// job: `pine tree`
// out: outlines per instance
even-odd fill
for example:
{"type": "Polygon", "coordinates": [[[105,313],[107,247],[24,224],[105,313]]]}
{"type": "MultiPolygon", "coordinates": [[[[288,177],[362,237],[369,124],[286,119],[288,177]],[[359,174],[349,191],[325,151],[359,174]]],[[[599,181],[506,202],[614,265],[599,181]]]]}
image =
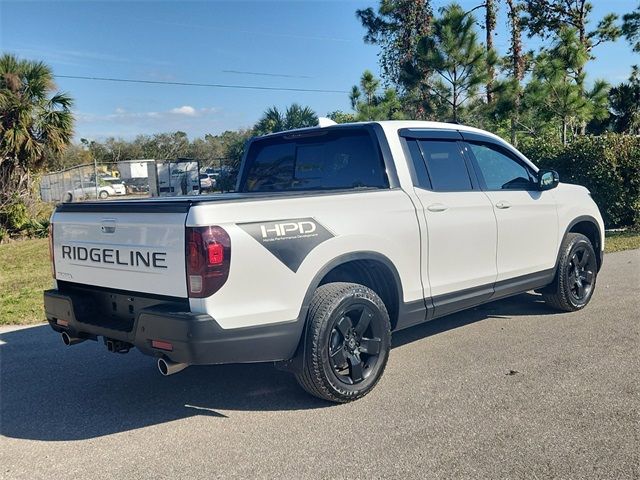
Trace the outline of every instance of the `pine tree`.
{"type": "Polygon", "coordinates": [[[478,42],[477,34],[474,28],[475,20],[473,14],[466,12],[455,2],[440,10],[442,15],[433,22],[432,34],[421,38],[418,45],[416,66],[405,66],[405,78],[423,82],[428,87],[429,92],[449,107],[449,112],[453,121],[458,122],[461,109],[465,103],[475,97],[479,89],[487,80],[488,65],[495,65],[496,57],[494,51],[487,51],[484,45],[478,42]],[[435,72],[426,80],[421,76],[424,71],[435,72]]]}
{"type": "Polygon", "coordinates": [[[400,119],[404,118],[403,107],[401,100],[396,90],[392,88],[387,88],[380,95],[378,92],[380,85],[380,80],[374,76],[372,72],[366,70],[361,77],[359,86],[353,86],[349,96],[353,108],[356,113],[353,119],[361,121],[368,120],[377,120],[400,119]]]}
{"type": "MultiPolygon", "coordinates": [[[[427,118],[434,107],[431,102],[430,90],[422,81],[408,80],[403,74],[404,69],[409,66],[416,68],[417,45],[420,38],[430,33],[433,14],[429,0],[381,0],[376,12],[373,8],[360,9],[356,11],[356,15],[366,30],[364,42],[380,46],[379,60],[381,70],[385,85],[394,87],[401,96],[406,109],[410,111],[413,118],[427,118]]],[[[428,78],[432,72],[423,70],[420,74],[422,79],[428,78]]]]}
{"type": "Polygon", "coordinates": [[[529,108],[535,110],[539,121],[559,121],[561,141],[565,146],[568,142],[570,128],[580,128],[592,119],[607,118],[607,99],[608,85],[603,81],[596,81],[592,89],[588,91],[584,89],[584,77],[583,68],[588,58],[588,54],[575,29],[565,27],[559,31],[558,38],[551,49],[543,51],[536,60],[532,80],[525,89],[525,101],[529,108]]]}
{"type": "MultiPolygon", "coordinates": [[[[493,37],[496,27],[497,5],[495,0],[485,0],[485,27],[486,37],[485,44],[488,53],[494,50],[494,46],[493,37]]],[[[491,104],[493,100],[493,93],[495,78],[495,69],[493,64],[487,61],[487,71],[486,94],[487,103],[491,104]]]]}

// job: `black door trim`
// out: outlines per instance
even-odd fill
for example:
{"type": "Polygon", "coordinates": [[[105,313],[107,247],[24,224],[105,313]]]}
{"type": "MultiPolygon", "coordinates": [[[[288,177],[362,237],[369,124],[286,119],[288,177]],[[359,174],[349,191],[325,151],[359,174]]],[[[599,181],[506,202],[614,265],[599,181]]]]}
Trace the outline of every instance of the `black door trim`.
{"type": "Polygon", "coordinates": [[[401,305],[397,328],[393,331],[401,330],[422,323],[419,319],[424,318],[428,321],[474,307],[482,304],[501,299],[544,287],[552,283],[555,277],[556,267],[550,269],[512,278],[459,291],[426,298],[422,301],[401,305]],[[403,316],[410,313],[409,318],[403,318],[403,316]],[[423,310],[427,310],[425,317],[423,310]]]}

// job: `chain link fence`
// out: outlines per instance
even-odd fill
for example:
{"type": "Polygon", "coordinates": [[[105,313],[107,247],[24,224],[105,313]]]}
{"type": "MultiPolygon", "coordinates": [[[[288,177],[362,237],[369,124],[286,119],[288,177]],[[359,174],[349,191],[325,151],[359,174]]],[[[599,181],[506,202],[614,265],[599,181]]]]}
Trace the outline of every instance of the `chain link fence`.
{"type": "Polygon", "coordinates": [[[233,188],[235,173],[225,166],[225,159],[218,159],[218,168],[210,167],[201,169],[200,161],[191,159],[180,159],[168,161],[160,161],[148,159],[141,159],[106,163],[80,165],[42,175],[40,183],[40,197],[45,202],[73,202],[89,200],[103,200],[192,195],[196,195],[228,191],[233,188]]]}

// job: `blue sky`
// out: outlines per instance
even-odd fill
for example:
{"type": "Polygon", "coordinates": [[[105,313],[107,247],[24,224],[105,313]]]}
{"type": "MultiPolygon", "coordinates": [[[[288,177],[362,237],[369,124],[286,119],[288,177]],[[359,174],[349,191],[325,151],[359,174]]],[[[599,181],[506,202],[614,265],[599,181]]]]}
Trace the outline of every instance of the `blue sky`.
{"type": "MultiPolygon", "coordinates": [[[[378,5],[376,1],[317,1],[195,2],[177,1],[135,2],[113,1],[104,2],[88,1],[15,2],[0,0],[0,50],[47,62],[56,74],[87,76],[335,90],[348,91],[366,68],[378,72],[377,47],[365,44],[362,39],[364,31],[355,15],[355,9],[378,5]]],[[[65,79],[57,79],[58,88],[75,97],[76,138],[101,139],[108,136],[131,138],[137,134],[181,130],[193,137],[252,125],[269,105],[284,107],[293,102],[309,105],[321,115],[337,109],[350,111],[347,93],[277,92],[180,86],[146,85],[65,79]]],[[[640,56],[634,54],[624,40],[595,48],[596,60],[588,64],[589,79],[603,78],[613,84],[629,77],[630,65],[640,63],[640,56]]],[[[611,11],[624,14],[636,6],[637,0],[594,0],[594,20],[611,11]]],[[[508,35],[502,11],[496,43],[502,53],[507,49],[508,35]]],[[[481,0],[459,1],[466,9],[477,5],[481,0]]],[[[525,38],[526,48],[534,48],[538,43],[525,38]]],[[[435,9],[448,1],[433,0],[435,9]]]]}

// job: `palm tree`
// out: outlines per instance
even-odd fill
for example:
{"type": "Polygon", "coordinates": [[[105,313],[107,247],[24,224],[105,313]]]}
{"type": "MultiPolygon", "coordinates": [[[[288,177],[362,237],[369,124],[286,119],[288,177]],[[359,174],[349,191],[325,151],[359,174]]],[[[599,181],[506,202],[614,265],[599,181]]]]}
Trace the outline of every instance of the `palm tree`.
{"type": "Polygon", "coordinates": [[[257,135],[262,135],[285,130],[284,124],[285,122],[284,115],[279,111],[277,107],[273,106],[268,108],[255,126],[254,129],[257,135]]]}
{"type": "Polygon", "coordinates": [[[353,110],[356,110],[358,104],[360,100],[361,93],[358,87],[359,86],[353,85],[351,91],[349,95],[350,102],[353,110]]]}
{"type": "Polygon", "coordinates": [[[285,115],[285,126],[287,130],[291,129],[315,126],[318,124],[318,118],[315,112],[309,106],[302,106],[294,102],[290,107],[287,108],[285,115]]]}
{"type": "Polygon", "coordinates": [[[372,105],[373,102],[380,83],[379,79],[377,79],[371,71],[367,70],[362,74],[360,83],[363,92],[366,97],[368,105],[372,105]]]}
{"type": "Polygon", "coordinates": [[[72,100],[66,93],[56,92],[51,69],[44,62],[22,60],[10,54],[5,54],[0,57],[0,195],[7,197],[23,187],[30,171],[41,168],[48,154],[59,155],[70,142],[73,134],[72,100]]]}
{"type": "Polygon", "coordinates": [[[267,109],[254,127],[254,130],[257,135],[261,135],[298,128],[314,126],[318,124],[318,118],[315,112],[308,106],[304,107],[296,103],[294,103],[288,107],[284,113],[274,106],[267,109]]]}

